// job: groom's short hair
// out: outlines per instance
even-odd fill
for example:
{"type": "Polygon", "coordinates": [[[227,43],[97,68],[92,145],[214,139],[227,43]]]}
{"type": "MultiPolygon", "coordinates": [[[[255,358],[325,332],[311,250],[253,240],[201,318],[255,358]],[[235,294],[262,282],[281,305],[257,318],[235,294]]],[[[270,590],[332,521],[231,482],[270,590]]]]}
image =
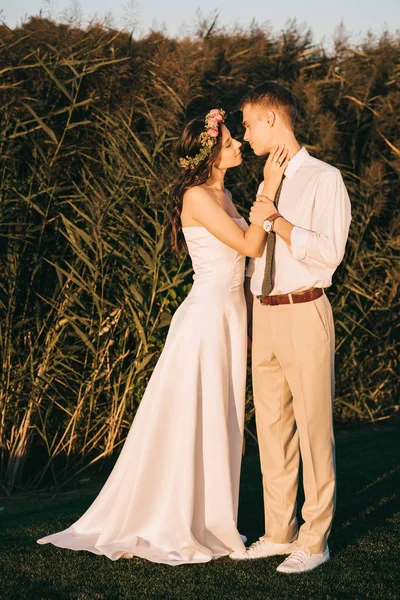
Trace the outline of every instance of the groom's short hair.
{"type": "Polygon", "coordinates": [[[268,110],[273,109],[279,109],[286,113],[293,127],[297,116],[297,107],[295,99],[292,93],[278,81],[270,80],[266,80],[253,88],[241,99],[239,106],[240,110],[243,110],[246,105],[258,106],[268,110]]]}

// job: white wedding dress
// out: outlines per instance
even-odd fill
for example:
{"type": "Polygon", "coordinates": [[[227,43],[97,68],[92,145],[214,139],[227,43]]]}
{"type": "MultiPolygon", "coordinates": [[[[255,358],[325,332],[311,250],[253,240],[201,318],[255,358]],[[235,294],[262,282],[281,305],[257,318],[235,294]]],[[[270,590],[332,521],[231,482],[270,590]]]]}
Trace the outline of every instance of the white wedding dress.
{"type": "MultiPolygon", "coordinates": [[[[237,527],[239,484],[243,437],[247,346],[246,308],[243,289],[245,257],[222,243],[203,227],[183,228],[194,271],[194,283],[189,294],[173,316],[164,348],[151,377],[119,457],[103,488],[86,512],[69,528],[37,540],[39,544],[51,543],[59,547],[87,551],[106,556],[113,560],[135,556],[170,565],[205,562],[236,552],[243,552],[245,548],[237,527]]],[[[234,220],[244,231],[248,226],[243,218],[234,220]]]]}

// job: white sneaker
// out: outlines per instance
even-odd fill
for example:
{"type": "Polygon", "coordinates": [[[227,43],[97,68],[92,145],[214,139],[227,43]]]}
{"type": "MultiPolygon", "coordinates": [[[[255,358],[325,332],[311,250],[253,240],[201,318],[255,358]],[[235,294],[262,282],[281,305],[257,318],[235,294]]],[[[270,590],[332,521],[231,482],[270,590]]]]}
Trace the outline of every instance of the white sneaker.
{"type": "Polygon", "coordinates": [[[276,570],[282,573],[301,573],[313,570],[330,559],[330,555],[328,545],[323,553],[315,554],[310,554],[301,549],[297,549],[278,566],[276,570]]]}
{"type": "Polygon", "coordinates": [[[255,542],[242,553],[237,552],[233,552],[228,556],[234,560],[240,560],[255,559],[264,557],[291,553],[296,547],[296,542],[282,544],[274,543],[262,538],[255,542]]]}

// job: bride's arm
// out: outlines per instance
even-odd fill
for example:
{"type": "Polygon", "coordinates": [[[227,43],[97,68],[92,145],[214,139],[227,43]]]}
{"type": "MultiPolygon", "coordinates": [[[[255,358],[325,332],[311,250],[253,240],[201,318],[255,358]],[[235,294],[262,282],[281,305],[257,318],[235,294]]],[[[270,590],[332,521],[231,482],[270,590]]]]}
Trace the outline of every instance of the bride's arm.
{"type": "Polygon", "coordinates": [[[204,227],[218,239],[241,254],[252,257],[256,257],[261,256],[266,234],[262,228],[256,225],[251,224],[246,231],[243,231],[208,192],[201,187],[195,186],[186,191],[184,195],[183,202],[186,210],[197,223],[204,227]]]}
{"type": "MultiPolygon", "coordinates": [[[[243,231],[223,209],[217,201],[203,188],[199,186],[194,186],[186,191],[183,198],[183,202],[187,211],[195,221],[204,227],[218,239],[241,254],[251,257],[261,257],[266,234],[260,225],[252,223],[247,230],[243,231]]],[[[288,150],[283,146],[278,146],[269,155],[264,168],[264,186],[274,197],[282,178],[288,159],[288,150]]]]}

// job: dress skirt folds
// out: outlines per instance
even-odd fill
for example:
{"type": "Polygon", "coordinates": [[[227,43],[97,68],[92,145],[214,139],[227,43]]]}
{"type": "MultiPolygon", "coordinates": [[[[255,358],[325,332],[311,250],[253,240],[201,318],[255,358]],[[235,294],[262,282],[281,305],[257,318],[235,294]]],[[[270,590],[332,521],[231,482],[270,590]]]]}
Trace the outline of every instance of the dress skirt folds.
{"type": "MultiPolygon", "coordinates": [[[[39,539],[38,544],[51,543],[58,547],[87,551],[106,556],[113,560],[135,556],[155,562],[176,565],[187,563],[201,563],[245,549],[237,527],[239,484],[243,437],[246,365],[247,358],[246,311],[243,287],[245,258],[218,240],[203,227],[183,228],[194,270],[194,282],[190,293],[174,314],[164,348],[151,377],[119,457],[103,488],[84,514],[68,528],[39,539]]],[[[236,219],[237,225],[244,229],[248,228],[244,219],[236,219]]]]}

